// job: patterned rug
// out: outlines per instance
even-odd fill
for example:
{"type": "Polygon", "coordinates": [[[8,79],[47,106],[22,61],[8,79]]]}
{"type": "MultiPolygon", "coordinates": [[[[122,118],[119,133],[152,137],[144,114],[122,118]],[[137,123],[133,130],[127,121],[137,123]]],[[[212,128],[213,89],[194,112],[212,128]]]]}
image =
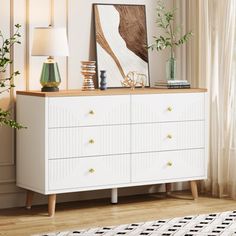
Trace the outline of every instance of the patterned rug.
{"type": "Polygon", "coordinates": [[[159,220],[150,222],[136,223],[117,226],[112,226],[99,228],[95,228],[83,230],[79,230],[44,234],[36,235],[39,236],[73,236],[77,235],[86,236],[99,236],[97,235],[108,236],[120,235],[137,236],[141,235],[150,236],[215,236],[231,236],[236,235],[236,211],[227,211],[229,212],[205,214],[192,216],[180,217],[171,219],[159,220]]]}

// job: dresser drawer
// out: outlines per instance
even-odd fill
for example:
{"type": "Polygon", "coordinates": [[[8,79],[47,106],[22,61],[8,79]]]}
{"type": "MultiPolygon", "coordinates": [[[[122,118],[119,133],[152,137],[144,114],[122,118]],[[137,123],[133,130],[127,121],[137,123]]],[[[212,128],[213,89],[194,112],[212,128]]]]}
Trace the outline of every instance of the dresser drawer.
{"type": "Polygon", "coordinates": [[[136,154],[132,154],[132,159],[131,163],[132,167],[132,182],[151,181],[159,181],[168,180],[173,181],[178,179],[193,178],[199,177],[200,178],[204,178],[206,174],[205,162],[204,149],[191,149],[193,150],[174,151],[162,152],[148,153],[136,154]]]}
{"type": "Polygon", "coordinates": [[[200,148],[204,147],[204,143],[205,141],[204,137],[205,133],[204,121],[189,121],[187,122],[173,122],[161,123],[139,124],[132,124],[131,129],[131,135],[132,139],[131,144],[131,152],[146,152],[153,151],[176,150],[181,149],[200,148]]]}
{"type": "Polygon", "coordinates": [[[70,97],[63,97],[49,98],[48,113],[49,118],[48,127],[62,127],[85,126],[99,125],[120,124],[125,124],[130,123],[130,96],[126,95],[120,96],[104,96],[70,97]]]}
{"type": "Polygon", "coordinates": [[[182,94],[160,94],[138,95],[131,95],[131,102],[132,103],[131,110],[131,118],[132,116],[131,122],[134,123],[162,122],[165,121],[176,121],[197,120],[201,120],[205,119],[204,115],[204,111],[205,107],[204,99],[205,93],[184,93],[182,94]]]}
{"type": "Polygon", "coordinates": [[[108,126],[86,127],[65,128],[61,128],[49,129],[49,143],[48,147],[49,153],[49,159],[65,158],[76,157],[91,156],[98,155],[106,155],[117,154],[130,153],[130,129],[129,125],[115,125],[113,126],[108,126]]]}
{"type": "Polygon", "coordinates": [[[115,156],[96,157],[80,158],[65,159],[57,160],[50,160],[49,163],[48,177],[49,181],[49,190],[58,190],[78,188],[87,187],[93,187],[105,185],[112,185],[126,183],[130,183],[130,155],[117,155],[115,156]]]}

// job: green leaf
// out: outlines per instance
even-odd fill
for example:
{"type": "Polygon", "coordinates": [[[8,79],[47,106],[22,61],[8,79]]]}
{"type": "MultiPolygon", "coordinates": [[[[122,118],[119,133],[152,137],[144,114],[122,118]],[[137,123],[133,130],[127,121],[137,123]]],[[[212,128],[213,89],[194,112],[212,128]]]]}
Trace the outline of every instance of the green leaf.
{"type": "Polygon", "coordinates": [[[19,29],[21,26],[20,24],[15,24],[15,27],[19,29]]]}
{"type": "Polygon", "coordinates": [[[164,4],[164,1],[159,1],[157,2],[156,13],[156,23],[157,27],[161,29],[163,31],[160,36],[154,36],[153,38],[155,41],[149,46],[147,48],[152,50],[156,49],[158,51],[164,50],[164,49],[169,47],[172,50],[176,47],[181,45],[187,42],[193,34],[191,33],[193,32],[189,32],[180,37],[176,42],[176,36],[178,32],[179,34],[181,27],[177,25],[175,29],[173,25],[175,18],[175,14],[177,10],[177,8],[167,9],[166,8],[164,4]]]}
{"type": "Polygon", "coordinates": [[[187,42],[193,34],[192,32],[189,32],[187,33],[180,38],[175,44],[177,46],[178,46],[187,42]]]}
{"type": "MultiPolygon", "coordinates": [[[[20,40],[18,39],[22,36],[19,32],[19,30],[21,26],[20,24],[15,25],[16,29],[12,36],[6,39],[3,35],[1,29],[0,32],[0,61],[0,73],[5,73],[8,68],[9,65],[13,63],[10,56],[10,51],[11,47],[15,44],[20,44],[20,40]]],[[[9,111],[4,111],[4,110],[0,108],[0,126],[8,126],[12,128],[19,129],[24,128],[22,125],[11,119],[11,115],[9,111]]],[[[16,71],[12,73],[10,77],[3,77],[5,78],[0,80],[0,88],[2,88],[2,90],[0,90],[0,94],[8,92],[13,88],[16,86],[11,82],[15,76],[17,76],[20,74],[19,71],[16,71]]]]}

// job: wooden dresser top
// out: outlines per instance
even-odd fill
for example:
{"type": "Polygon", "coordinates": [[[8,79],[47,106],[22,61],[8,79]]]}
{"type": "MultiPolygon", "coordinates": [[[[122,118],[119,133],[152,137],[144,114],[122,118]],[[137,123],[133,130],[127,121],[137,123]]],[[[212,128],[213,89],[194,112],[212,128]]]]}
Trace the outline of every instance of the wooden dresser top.
{"type": "Polygon", "coordinates": [[[207,92],[207,89],[200,88],[182,89],[163,89],[147,88],[143,89],[141,88],[137,88],[133,90],[125,88],[119,88],[117,89],[112,89],[102,90],[104,91],[97,89],[92,91],[72,90],[62,90],[58,92],[51,92],[31,91],[17,91],[16,93],[20,95],[34,96],[43,97],[60,97],[79,96],[103,96],[116,95],[145,94],[159,94],[180,93],[194,93],[207,92]]]}

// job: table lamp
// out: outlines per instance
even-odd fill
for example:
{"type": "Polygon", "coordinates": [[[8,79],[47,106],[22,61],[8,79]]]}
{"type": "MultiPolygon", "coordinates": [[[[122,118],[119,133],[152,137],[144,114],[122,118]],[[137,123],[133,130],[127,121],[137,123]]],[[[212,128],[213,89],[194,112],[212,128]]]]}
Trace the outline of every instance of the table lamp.
{"type": "Polygon", "coordinates": [[[38,27],[34,29],[34,34],[32,50],[32,56],[48,56],[47,60],[44,62],[41,74],[40,81],[42,87],[41,91],[46,92],[53,92],[60,91],[58,87],[61,82],[61,79],[57,62],[54,61],[54,56],[68,56],[69,54],[67,37],[65,28],[43,27],[38,27]]]}

